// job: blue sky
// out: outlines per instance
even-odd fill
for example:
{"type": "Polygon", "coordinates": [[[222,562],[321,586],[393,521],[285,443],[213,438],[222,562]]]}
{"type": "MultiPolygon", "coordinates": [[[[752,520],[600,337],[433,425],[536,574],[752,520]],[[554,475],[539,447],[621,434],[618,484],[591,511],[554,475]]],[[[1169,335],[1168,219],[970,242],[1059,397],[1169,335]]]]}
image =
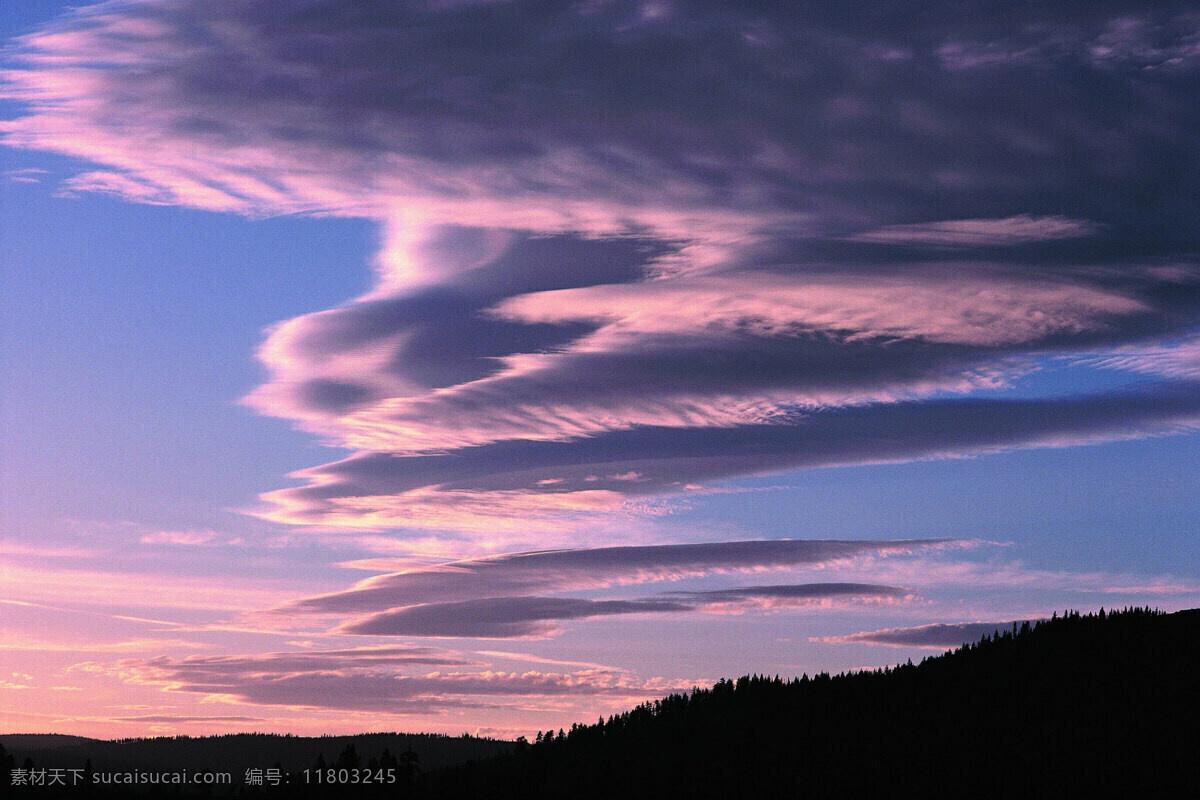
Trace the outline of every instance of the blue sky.
{"type": "Polygon", "coordinates": [[[1200,275],[1195,134],[1200,18],[1185,4],[930,5],[916,18],[897,5],[812,7],[788,16],[771,5],[656,3],[365,5],[146,0],[72,10],[53,2],[1,10],[0,121],[0,550],[4,557],[0,729],[114,736],[247,730],[342,732],[375,728],[530,734],[728,675],[865,668],[917,656],[977,626],[1105,605],[1195,606],[1200,573],[1200,275]]]}

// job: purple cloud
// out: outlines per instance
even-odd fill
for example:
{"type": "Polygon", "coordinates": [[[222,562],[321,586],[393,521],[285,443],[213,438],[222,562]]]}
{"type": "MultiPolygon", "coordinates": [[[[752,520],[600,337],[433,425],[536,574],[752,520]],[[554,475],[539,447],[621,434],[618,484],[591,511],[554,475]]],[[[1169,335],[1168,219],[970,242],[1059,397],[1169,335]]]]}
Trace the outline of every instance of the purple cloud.
{"type": "Polygon", "coordinates": [[[725,478],[795,469],[983,454],[1018,448],[1067,446],[1174,433],[1200,427],[1200,390],[1193,382],[1148,383],[1133,389],[1073,397],[1018,399],[964,398],[856,406],[796,414],[778,422],[725,428],[641,428],[563,442],[509,441],[462,450],[455,454],[400,458],[369,453],[298,473],[310,485],[271,493],[265,497],[277,507],[263,515],[281,522],[378,526],[448,526],[466,513],[484,518],[511,513],[529,525],[547,513],[615,511],[631,498],[683,491],[725,478]]]}
{"type": "Polygon", "coordinates": [[[1085,220],[1070,219],[1056,216],[1036,217],[1027,214],[1007,218],[954,220],[887,226],[850,235],[846,238],[851,241],[885,244],[945,246],[950,247],[1004,246],[1078,238],[1094,235],[1098,232],[1095,225],[1085,220]]]}
{"type": "MultiPolygon", "coordinates": [[[[372,660],[367,651],[405,648],[359,648],[324,653],[320,659],[306,660],[297,652],[247,656],[129,659],[107,666],[87,664],[75,667],[112,674],[132,683],[165,687],[171,690],[232,698],[251,705],[281,705],[328,709],[368,710],[383,713],[412,713],[437,714],[448,708],[488,706],[496,698],[518,697],[550,699],[558,697],[593,698],[600,697],[629,701],[688,687],[661,680],[639,681],[625,672],[607,669],[584,669],[569,673],[509,672],[487,670],[405,673],[399,668],[421,666],[421,660],[372,660]]],[[[424,665],[452,665],[466,662],[427,660],[424,665]]],[[[415,652],[434,652],[424,648],[406,648],[415,652]]]]}
{"type": "MultiPolygon", "coordinates": [[[[80,180],[84,186],[212,208],[261,211],[314,208],[387,213],[387,199],[420,197],[434,218],[468,205],[507,218],[499,227],[528,229],[546,224],[617,227],[614,205],[647,219],[664,206],[705,220],[704,208],[802,211],[825,219],[860,218],[924,206],[987,208],[989,198],[1031,197],[1049,206],[1052,192],[1078,192],[1081,171],[1107,185],[1128,186],[1127,166],[1151,149],[1183,146],[1185,108],[1156,106],[1157,139],[1138,138],[1134,119],[1114,119],[1104,98],[1146,104],[1138,85],[1187,81],[1200,58],[1192,44],[1199,23],[1187,5],[1071,4],[1071,15],[1033,5],[1014,12],[987,3],[939,4],[934,23],[897,3],[803,10],[712,3],[647,17],[639,3],[462,5],[395,3],[354,10],[332,1],[274,3],[269,12],[248,0],[118,3],[83,9],[22,40],[6,76],[9,94],[29,104],[30,112],[4,128],[10,144],[63,150],[107,167],[80,180]],[[1035,84],[1016,79],[1057,67],[1063,80],[1035,84]],[[1066,151],[1079,153],[1069,168],[1059,160],[1066,151]],[[510,210],[495,208],[496,197],[512,201],[510,210]],[[1145,70],[1156,58],[1171,69],[1145,70]]],[[[945,212],[925,219],[961,219],[945,212]]]]}
{"type": "Polygon", "coordinates": [[[741,587],[701,592],[680,592],[631,600],[595,600],[532,596],[487,598],[455,602],[419,604],[376,614],[342,625],[338,631],[353,634],[455,638],[542,638],[557,631],[556,622],[616,615],[679,613],[703,611],[741,611],[750,608],[785,608],[857,601],[898,601],[910,596],[911,591],[897,587],[848,583],[806,584],[741,587]]]}
{"type": "Polygon", "coordinates": [[[811,583],[738,587],[698,592],[671,592],[669,596],[697,604],[701,607],[716,606],[735,606],[741,604],[761,604],[767,607],[785,607],[791,604],[804,605],[811,601],[854,598],[902,600],[912,595],[912,591],[901,587],[854,583],[811,583]]]}
{"type": "MultiPolygon", "coordinates": [[[[263,674],[279,674],[348,669],[391,669],[404,666],[418,666],[437,667],[470,665],[474,663],[429,647],[399,645],[392,646],[362,647],[332,650],[310,650],[286,652],[276,652],[244,656],[193,656],[182,661],[197,670],[221,670],[263,674]]],[[[162,659],[151,659],[148,664],[168,663],[162,659]]]]}
{"type": "Polygon", "coordinates": [[[344,4],[326,0],[261,4],[244,0],[113,2],[71,12],[7,51],[0,91],[24,110],[0,126],[4,144],[70,154],[90,164],[66,188],[251,215],[314,212],[373,218],[384,230],[374,289],[344,306],[284,321],[270,331],[259,353],[271,376],[247,401],[356,454],[297,474],[307,485],[266,494],[263,516],[285,524],[488,532],[516,520],[530,535],[628,508],[628,498],[668,494],[733,476],[818,466],[935,457],[1153,435],[1194,428],[1198,416],[1190,360],[1137,391],[1011,401],[985,399],[1043,356],[1074,360],[1090,369],[1140,369],[1148,360],[1097,359],[1097,354],[1153,352],[1200,330],[1198,126],[1200,18],[1188,4],[938,4],[925,16],[898,2],[751,8],[737,1],[671,6],[648,16],[640,3],[344,4]]]}
{"type": "Polygon", "coordinates": [[[567,598],[524,596],[488,598],[455,602],[421,604],[372,615],[341,626],[338,631],[351,634],[455,638],[488,638],[492,639],[545,637],[557,629],[553,622],[616,615],[691,611],[696,607],[691,603],[652,598],[633,600],[591,600],[567,598]]]}
{"type": "MultiPolygon", "coordinates": [[[[550,599],[519,597],[534,592],[548,593],[677,580],[691,577],[832,564],[863,557],[897,555],[971,544],[962,540],[845,541],[829,540],[770,540],[544,551],[471,559],[368,578],[348,590],[299,600],[281,611],[332,614],[364,613],[432,603],[443,604],[482,602],[477,608],[485,611],[487,602],[495,598],[529,600],[528,611],[551,609],[571,619],[570,609],[596,608],[565,599],[556,607],[550,599]],[[548,601],[539,607],[533,601],[548,601]]],[[[615,613],[637,613],[624,607],[611,606],[615,613]]],[[[679,602],[662,599],[658,603],[679,602]]]]}

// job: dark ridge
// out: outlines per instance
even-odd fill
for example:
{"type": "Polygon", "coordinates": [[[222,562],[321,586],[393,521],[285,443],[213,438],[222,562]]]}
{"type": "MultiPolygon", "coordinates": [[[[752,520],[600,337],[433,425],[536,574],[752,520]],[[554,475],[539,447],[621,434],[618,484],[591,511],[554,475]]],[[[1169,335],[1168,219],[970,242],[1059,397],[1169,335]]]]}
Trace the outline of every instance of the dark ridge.
{"type": "Polygon", "coordinates": [[[649,703],[596,724],[540,734],[533,743],[519,742],[512,754],[423,776],[420,798],[690,798],[965,797],[970,798],[1194,796],[1200,781],[1195,765],[1200,748],[1200,691],[1195,670],[1200,609],[1169,614],[1137,608],[1082,616],[1076,611],[985,638],[951,652],[883,670],[782,680],[777,676],[748,676],[649,703]]]}
{"type": "Polygon", "coordinates": [[[0,741],[10,752],[39,751],[46,751],[60,749],[75,746],[85,746],[103,741],[85,737],[57,734],[0,734],[0,741]]]}

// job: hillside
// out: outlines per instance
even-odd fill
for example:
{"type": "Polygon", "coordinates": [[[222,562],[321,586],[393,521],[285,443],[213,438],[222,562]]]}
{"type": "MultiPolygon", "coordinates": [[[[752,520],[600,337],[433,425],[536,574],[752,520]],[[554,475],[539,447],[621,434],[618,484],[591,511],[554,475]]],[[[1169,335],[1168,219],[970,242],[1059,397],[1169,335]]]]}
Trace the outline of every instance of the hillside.
{"type": "Polygon", "coordinates": [[[1118,613],[1059,617],[992,637],[953,652],[879,672],[803,677],[797,680],[750,676],[647,704],[615,718],[536,742],[509,756],[424,777],[423,796],[443,798],[514,797],[530,798],[785,797],[885,797],[898,795],[984,797],[1153,796],[1154,792],[1195,791],[1200,701],[1195,662],[1200,610],[1166,614],[1137,609],[1118,613]]]}

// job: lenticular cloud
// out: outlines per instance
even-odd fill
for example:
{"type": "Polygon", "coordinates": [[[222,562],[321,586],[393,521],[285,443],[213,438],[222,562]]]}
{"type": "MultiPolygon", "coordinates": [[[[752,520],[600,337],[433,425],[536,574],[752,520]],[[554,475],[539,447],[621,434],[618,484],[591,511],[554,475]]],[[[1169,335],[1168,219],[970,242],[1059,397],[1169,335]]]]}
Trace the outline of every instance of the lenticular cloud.
{"type": "Polygon", "coordinates": [[[641,513],[636,499],[701,490],[724,478],[805,467],[947,456],[1165,434],[1200,423],[1195,373],[1155,354],[1177,351],[1200,330],[1197,130],[1200,19],[1188,5],[934,3],[923,16],[896,2],[793,8],[735,3],[532,3],[381,3],[142,0],[85,7],[22,39],[4,58],[3,95],[23,110],[0,126],[5,145],[65,153],[87,163],[63,188],[249,215],[316,213],[373,218],[382,231],[373,290],[341,306],[278,323],[258,352],[271,377],[246,400],[260,412],[282,417],[355,455],[295,473],[304,485],[267,494],[259,514],[279,522],[330,527],[491,531],[503,524],[533,536],[615,513],[641,513]],[[997,394],[1049,362],[1096,372],[1095,392],[1014,398],[997,394]],[[1155,375],[1141,386],[1123,389],[1121,372],[1155,375]]]}

